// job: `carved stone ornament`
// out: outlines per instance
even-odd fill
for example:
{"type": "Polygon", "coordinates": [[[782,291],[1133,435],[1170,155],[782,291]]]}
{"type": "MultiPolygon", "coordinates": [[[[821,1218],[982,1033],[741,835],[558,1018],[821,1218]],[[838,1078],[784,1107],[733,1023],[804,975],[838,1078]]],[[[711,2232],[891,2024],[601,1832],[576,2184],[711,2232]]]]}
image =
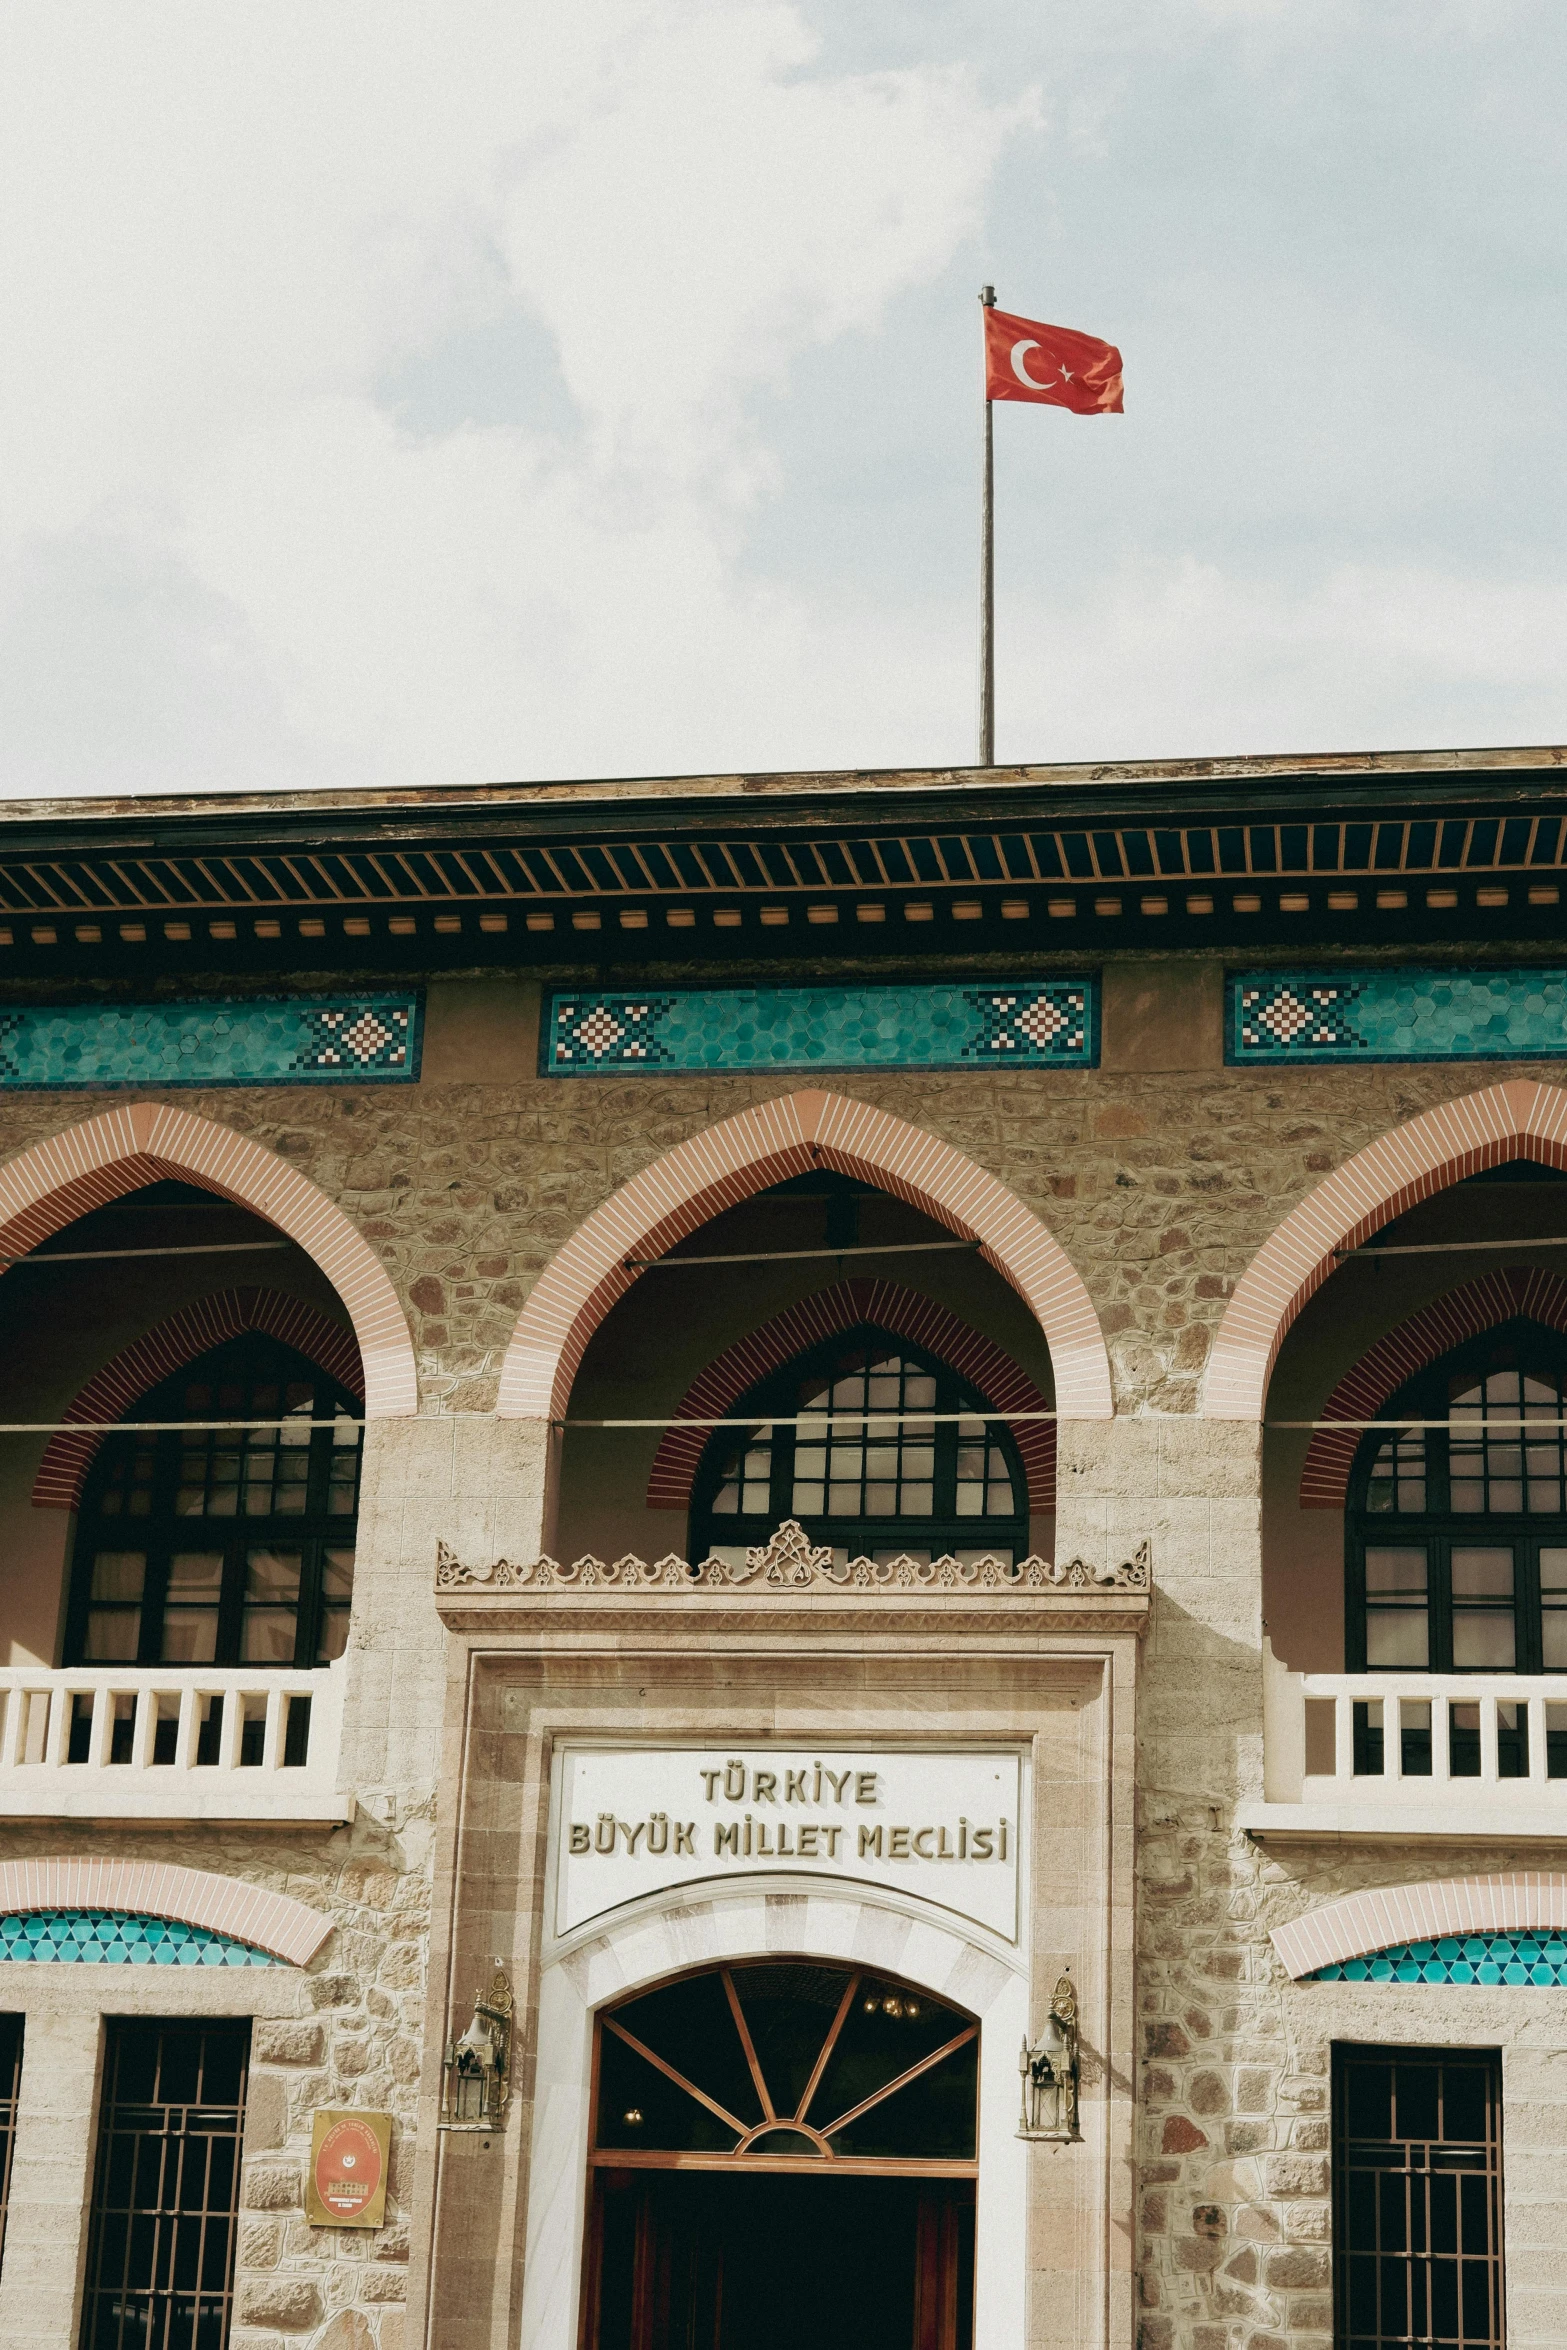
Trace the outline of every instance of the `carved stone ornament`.
{"type": "Polygon", "coordinates": [[[1151,1550],[1146,1540],[1120,1564],[1092,1566],[1079,1559],[1061,1563],[1033,1555],[1013,1565],[989,1555],[961,1562],[949,1555],[928,1561],[902,1556],[880,1561],[861,1556],[835,1565],[831,1548],[814,1546],[799,1523],[788,1519],[763,1546],[748,1549],[742,1566],[712,1556],[695,1565],[671,1553],[651,1564],[629,1554],[609,1564],[589,1554],[568,1565],[547,1557],[522,1565],[506,1560],[470,1565],[460,1561],[444,1542],[437,1545],[436,1590],[513,1591],[631,1590],[662,1593],[744,1589],[748,1594],[855,1591],[923,1592],[1018,1591],[1147,1591],[1151,1586],[1151,1550]]]}

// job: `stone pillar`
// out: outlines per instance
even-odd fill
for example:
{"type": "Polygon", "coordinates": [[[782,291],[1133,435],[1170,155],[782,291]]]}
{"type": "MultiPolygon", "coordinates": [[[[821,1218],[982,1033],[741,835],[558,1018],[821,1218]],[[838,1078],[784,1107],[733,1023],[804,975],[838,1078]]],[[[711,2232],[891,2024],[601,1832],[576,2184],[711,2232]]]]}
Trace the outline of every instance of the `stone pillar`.
{"type": "Polygon", "coordinates": [[[374,1808],[379,1790],[429,1793],[439,1775],[445,1684],[445,1636],[434,1605],[437,1548],[443,1542],[466,1563],[537,1560],[543,1550],[552,1435],[546,1422],[432,1416],[367,1425],[355,1574],[354,1653],[345,1729],[344,1784],[374,1808]]]}
{"type": "Polygon", "coordinates": [[[93,2174],[94,2126],[100,2071],[101,2015],[70,1998],[58,2013],[32,2011],[26,2022],[15,2145],[0,2287],[0,2341],[21,2350],[75,2350],[93,2174]]]}
{"type": "Polygon", "coordinates": [[[1287,2339],[1293,2350],[1327,2350],[1326,2082],[1289,2051],[1283,1982],[1261,1915],[1270,1865],[1235,1825],[1238,1806],[1262,1794],[1260,1434],[1255,1424],[1147,1416],[1061,1426],[1058,1556],[1120,1559],[1145,1535],[1152,1541],[1153,1608],[1138,1695],[1138,2074],[1139,2122],[1138,2329],[1139,2350],[1211,2350],[1287,2339]]]}

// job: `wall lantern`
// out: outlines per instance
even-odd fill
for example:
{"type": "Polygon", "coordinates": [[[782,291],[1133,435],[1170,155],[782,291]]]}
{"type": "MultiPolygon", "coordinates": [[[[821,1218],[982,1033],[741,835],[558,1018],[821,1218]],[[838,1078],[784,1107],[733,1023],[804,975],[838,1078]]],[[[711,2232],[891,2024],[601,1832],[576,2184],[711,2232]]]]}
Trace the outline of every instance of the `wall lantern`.
{"type": "Polygon", "coordinates": [[[506,1974],[497,1964],[489,1990],[476,1992],[472,2018],[462,2037],[448,2046],[443,2067],[441,2130],[493,2131],[503,2126],[509,2091],[509,2061],[513,1993],[506,1974]]]}
{"type": "Polygon", "coordinates": [[[1069,1975],[1063,1974],[1056,1986],[1042,2036],[1033,2047],[1024,2037],[1019,2062],[1021,2082],[1021,2121],[1018,2136],[1024,2139],[1065,2143],[1081,2141],[1078,2119],[1079,2058],[1076,1990],[1069,1975]]]}

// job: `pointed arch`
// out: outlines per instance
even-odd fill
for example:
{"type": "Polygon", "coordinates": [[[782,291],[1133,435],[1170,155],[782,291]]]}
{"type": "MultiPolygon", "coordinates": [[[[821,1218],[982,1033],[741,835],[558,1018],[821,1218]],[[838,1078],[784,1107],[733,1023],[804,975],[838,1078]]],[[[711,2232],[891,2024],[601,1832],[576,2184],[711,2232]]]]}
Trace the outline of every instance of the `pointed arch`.
{"type": "Polygon", "coordinates": [[[407,1321],[385,1268],[349,1218],[315,1183],[265,1146],[187,1110],[167,1104],[139,1103],[96,1115],[20,1152],[0,1165],[0,1256],[24,1255],[72,1220],[147,1183],[180,1177],[257,1212],[305,1249],[330,1281],[351,1318],[363,1368],[367,1418],[412,1417],[418,1405],[417,1370],[407,1321]]]}
{"type": "Polygon", "coordinates": [[[0,1916],[47,1909],[98,1909],[135,1913],[193,1925],[249,1943],[292,1965],[307,1966],[333,1931],[333,1919],[288,1895],[236,1878],[159,1861],[53,1857],[0,1862],[0,1916]]]}
{"type": "Polygon", "coordinates": [[[1260,1420],[1273,1364],[1292,1322],[1334,1267],[1336,1250],[1358,1246],[1388,1222],[1423,1200],[1470,1175],[1515,1158],[1529,1158],[1559,1169],[1567,1168],[1567,1091],[1531,1080],[1516,1080],[1484,1089],[1422,1114],[1382,1136],[1317,1185],[1282,1222],[1253,1258],[1230,1299],[1213,1347],[1204,1384],[1202,1414],[1217,1419],[1260,1420]]]}
{"type": "MultiPolygon", "coordinates": [[[[364,1377],[352,1331],[305,1302],[272,1288],[227,1288],[183,1308],[132,1343],[95,1373],[62,1415],[63,1420],[99,1423],[124,1417],[134,1402],[184,1365],[229,1338],[250,1331],[265,1332],[302,1352],[353,1394],[363,1397],[364,1377]]],[[[61,1431],[52,1436],[44,1451],[32,1492],[34,1508],[76,1508],[89,1467],[103,1441],[102,1433],[61,1431]]]]}
{"type": "MultiPolygon", "coordinates": [[[[1516,1317],[1527,1317],[1554,1331],[1567,1333],[1567,1282],[1552,1272],[1525,1266],[1487,1272],[1421,1309],[1377,1342],[1338,1383],[1323,1408],[1323,1419],[1363,1420],[1372,1417],[1416,1372],[1469,1339],[1516,1317]]],[[[1349,1476],[1364,1432],[1352,1428],[1316,1430],[1308,1449],[1298,1490],[1302,1509],[1342,1509],[1346,1506],[1349,1476]]]]}
{"type": "Polygon", "coordinates": [[[1109,1362],[1099,1322],[1082,1280],[1044,1224],[1005,1185],[953,1146],[889,1113],[848,1097],[810,1090],[776,1098],[717,1123],[661,1155],[593,1212],[547,1263],[523,1310],[503,1362],[498,1410],[503,1418],[544,1419],[562,1415],[588,1340],[611,1307],[639,1277],[627,1257],[662,1254],[713,1216],[781,1180],[820,1168],[853,1175],[891,1193],[962,1237],[978,1240],[981,1254],[1019,1292],[1041,1325],[1051,1349],[1058,1412],[1068,1418],[1109,1418],[1113,1411],[1109,1362]]]}
{"type": "MultiPolygon", "coordinates": [[[[1033,1412],[1046,1408],[1045,1397],[1005,1351],[941,1305],[906,1285],[870,1277],[836,1281],[776,1316],[719,1355],[699,1376],[677,1406],[678,1419],[724,1416],[740,1396],[773,1371],[826,1338],[867,1323],[928,1349],[979,1388],[1003,1419],[1008,1411],[1033,1412]]],[[[649,1509],[684,1509],[690,1504],[694,1479],[711,1431],[704,1427],[666,1429],[650,1472],[646,1498],[649,1509]]],[[[1031,1512],[1044,1515],[1055,1508],[1055,1424],[1035,1420],[1011,1428],[1027,1477],[1031,1512]]]]}
{"type": "Polygon", "coordinates": [[[1361,1891],[1325,1903],[1272,1932],[1271,1938],[1287,1974],[1297,1981],[1323,1967],[1410,1943],[1472,1933],[1524,1932],[1567,1928],[1567,1876],[1520,1871],[1452,1880],[1428,1881],[1361,1891]]]}

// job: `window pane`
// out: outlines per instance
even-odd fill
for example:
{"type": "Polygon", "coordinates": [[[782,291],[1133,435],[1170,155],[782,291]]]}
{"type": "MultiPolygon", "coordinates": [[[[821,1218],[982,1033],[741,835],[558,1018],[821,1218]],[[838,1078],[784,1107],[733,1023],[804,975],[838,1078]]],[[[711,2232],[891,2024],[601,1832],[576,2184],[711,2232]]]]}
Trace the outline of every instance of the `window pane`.
{"type": "Polygon", "coordinates": [[[263,1609],[246,1609],[242,1627],[241,1661],[247,1663],[287,1665],[294,1661],[296,1644],[296,1616],[293,1610],[263,1609]]]}
{"type": "Polygon", "coordinates": [[[351,1548],[334,1548],[326,1551],[322,1571],[322,1593],[327,1602],[346,1601],[351,1597],[355,1554],[351,1548]]]}
{"type": "Polygon", "coordinates": [[[218,1616],[216,1610],[171,1609],[165,1613],[161,1645],[161,1661],[169,1663],[213,1662],[216,1655],[218,1616]]]}
{"type": "Polygon", "coordinates": [[[1422,1608],[1391,1611],[1368,1609],[1366,1631],[1366,1659],[1368,1668],[1428,1670],[1430,1660],[1427,1610],[1422,1608]]]}
{"type": "Polygon", "coordinates": [[[246,1592],[241,1637],[241,1660],[247,1662],[285,1664],[293,1662],[296,1646],[297,1606],[303,1554],[258,1548],[246,1553],[246,1592]]]}
{"type": "Polygon", "coordinates": [[[245,1595],[247,1604],[273,1602],[297,1603],[303,1555],[299,1552],[253,1549],[246,1552],[246,1584],[245,1595]]]}
{"type": "Polygon", "coordinates": [[[1425,1594],[1427,1587],[1427,1555],[1424,1549],[1397,1549],[1377,1548],[1367,1550],[1365,1558],[1365,1579],[1368,1594],[1425,1594]]]}
{"type": "Polygon", "coordinates": [[[1514,1556],[1512,1548],[1455,1548],[1452,1554],[1452,1585],[1455,1599],[1481,1597],[1512,1600],[1514,1588],[1514,1556]]]}
{"type": "Polygon", "coordinates": [[[141,1616],[140,1609],[95,1610],[89,1614],[84,1645],[84,1662],[133,1662],[138,1654],[141,1616]]]}
{"type": "Polygon", "coordinates": [[[1539,1552],[1539,1574],[1542,1591],[1567,1593],[1567,1548],[1543,1545],[1539,1552]]]}
{"type": "Polygon", "coordinates": [[[93,1559],[90,1590],[93,1601],[119,1601],[139,1603],[143,1596],[146,1560],[145,1552],[113,1552],[99,1551],[93,1559]]]}
{"type": "Polygon", "coordinates": [[[1511,1611],[1478,1610],[1455,1607],[1453,1621],[1453,1660],[1455,1668],[1469,1670],[1512,1671],[1516,1663],[1515,1621],[1511,1611]]]}
{"type": "Polygon", "coordinates": [[[220,1595],[224,1555],[220,1552],[178,1553],[170,1558],[167,1589],[170,1602],[198,1602],[206,1600],[215,1605],[220,1595]]]}

